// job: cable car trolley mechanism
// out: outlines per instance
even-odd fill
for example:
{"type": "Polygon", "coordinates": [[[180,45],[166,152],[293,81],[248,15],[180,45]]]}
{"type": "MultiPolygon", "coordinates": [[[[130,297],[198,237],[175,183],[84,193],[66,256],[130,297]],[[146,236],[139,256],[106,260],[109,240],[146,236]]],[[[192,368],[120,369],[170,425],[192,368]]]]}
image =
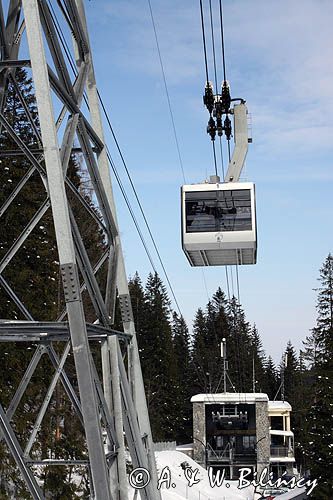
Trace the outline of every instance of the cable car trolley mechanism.
{"type": "Polygon", "coordinates": [[[248,138],[247,109],[244,100],[239,104],[235,104],[232,111],[234,118],[234,134],[235,146],[224,181],[220,183],[220,179],[217,175],[211,176],[209,182],[187,185],[183,185],[181,189],[182,231],[182,246],[186,256],[192,266],[209,266],[255,264],[257,255],[256,215],[255,202],[255,185],[250,182],[239,182],[240,173],[243,167],[247,152],[249,139],[248,138]]]}

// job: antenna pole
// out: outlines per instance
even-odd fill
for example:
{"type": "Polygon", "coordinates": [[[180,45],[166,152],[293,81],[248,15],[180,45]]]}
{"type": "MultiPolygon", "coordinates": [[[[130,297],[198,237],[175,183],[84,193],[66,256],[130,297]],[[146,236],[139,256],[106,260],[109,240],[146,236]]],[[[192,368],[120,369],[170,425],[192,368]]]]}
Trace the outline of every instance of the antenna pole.
{"type": "Polygon", "coordinates": [[[227,339],[223,338],[221,344],[221,356],[223,359],[223,392],[226,393],[227,391],[227,370],[226,351],[226,340],[227,339]]]}
{"type": "Polygon", "coordinates": [[[281,394],[282,400],[284,403],[285,397],[285,370],[287,366],[288,358],[288,356],[286,352],[283,362],[283,366],[281,376],[282,376],[281,387],[281,394]]]}

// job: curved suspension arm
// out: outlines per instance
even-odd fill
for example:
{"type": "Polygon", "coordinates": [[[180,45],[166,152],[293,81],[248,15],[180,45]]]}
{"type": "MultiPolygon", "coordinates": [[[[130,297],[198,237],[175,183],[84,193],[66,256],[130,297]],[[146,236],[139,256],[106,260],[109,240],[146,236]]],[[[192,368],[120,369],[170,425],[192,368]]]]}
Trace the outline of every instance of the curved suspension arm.
{"type": "Polygon", "coordinates": [[[234,106],[234,136],[235,146],[224,180],[226,182],[238,182],[242,169],[244,165],[248,149],[248,136],[247,113],[247,109],[246,104],[243,102],[234,106]]]}

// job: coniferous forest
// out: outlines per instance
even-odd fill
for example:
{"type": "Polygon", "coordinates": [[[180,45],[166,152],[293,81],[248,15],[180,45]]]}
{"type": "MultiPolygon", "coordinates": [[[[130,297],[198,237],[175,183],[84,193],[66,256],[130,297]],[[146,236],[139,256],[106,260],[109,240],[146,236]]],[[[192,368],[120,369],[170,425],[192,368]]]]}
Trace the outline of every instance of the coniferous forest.
{"type": "MultiPolygon", "coordinates": [[[[192,415],[191,396],[200,393],[223,392],[223,365],[221,361],[220,346],[222,339],[226,339],[229,367],[227,385],[227,391],[267,393],[270,399],[281,399],[281,375],[283,371],[285,399],[292,405],[292,429],[295,435],[295,448],[297,463],[302,473],[309,471],[319,482],[312,495],[316,499],[329,499],[333,490],[333,442],[332,419],[333,397],[333,256],[329,254],[319,269],[316,307],[317,320],[310,333],[304,331],[304,348],[298,353],[290,341],[285,347],[285,362],[277,367],[269,355],[264,351],[258,329],[247,321],[245,312],[235,297],[227,298],[222,288],[218,288],[206,305],[198,307],[190,329],[183,317],[172,310],[166,287],[157,273],[142,278],[138,273],[129,279],[129,285],[153,436],[155,441],[176,441],[179,445],[192,442],[192,415]]],[[[49,211],[16,257],[15,272],[7,277],[33,314],[42,319],[57,318],[64,308],[60,285],[54,231],[49,211]]],[[[50,457],[85,458],[85,448],[82,428],[60,384],[52,398],[38,435],[38,449],[33,452],[50,457]]],[[[5,411],[31,358],[32,348],[24,344],[0,343],[0,398],[5,411]]],[[[52,377],[52,370],[42,360],[27,393],[16,411],[13,423],[20,440],[25,443],[52,377]]],[[[48,466],[41,473],[46,497],[54,499],[70,499],[80,492],[82,498],[88,497],[88,479],[82,469],[80,484],[74,484],[71,480],[76,471],[71,466],[59,468],[48,466]]],[[[14,482],[16,498],[30,498],[2,439],[0,443],[0,499],[10,498],[14,482]]],[[[20,170],[30,168],[23,156],[1,160],[0,179],[0,207],[16,185],[20,170]]],[[[29,219],[41,203],[35,183],[41,182],[37,174],[18,197],[16,207],[29,219]]],[[[9,212],[1,229],[0,258],[26,224],[13,210],[9,212]]],[[[14,102],[14,97],[9,99],[5,115],[33,147],[38,146],[26,123],[20,102],[14,102]]],[[[0,287],[0,318],[22,319],[22,315],[8,298],[4,290],[0,287]]],[[[74,185],[84,193],[88,202],[94,205],[84,187],[84,172],[80,172],[80,162],[73,156],[69,175],[74,185]]],[[[19,70],[17,78],[34,117],[36,112],[31,85],[24,72],[19,70]]],[[[103,246],[103,238],[95,225],[82,218],[80,230],[103,246]]],[[[0,136],[1,149],[13,150],[13,142],[3,131],[0,136]]],[[[116,313],[115,328],[121,330],[120,316],[116,313]]]]}

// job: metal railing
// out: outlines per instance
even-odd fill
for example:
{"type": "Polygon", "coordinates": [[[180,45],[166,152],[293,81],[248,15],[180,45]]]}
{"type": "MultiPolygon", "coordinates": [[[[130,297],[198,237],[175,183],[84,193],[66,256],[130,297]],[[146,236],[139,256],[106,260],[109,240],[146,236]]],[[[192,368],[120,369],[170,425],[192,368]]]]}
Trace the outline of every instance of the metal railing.
{"type": "Polygon", "coordinates": [[[254,459],[256,455],[256,451],[248,449],[238,450],[231,448],[230,444],[227,444],[225,448],[217,450],[218,449],[213,449],[209,444],[207,447],[207,460],[226,461],[237,461],[241,459],[245,459],[249,460],[254,459]]]}
{"type": "Polygon", "coordinates": [[[271,456],[286,457],[290,458],[294,456],[294,452],[293,449],[292,449],[287,446],[271,446],[270,448],[270,452],[271,456]]]}

